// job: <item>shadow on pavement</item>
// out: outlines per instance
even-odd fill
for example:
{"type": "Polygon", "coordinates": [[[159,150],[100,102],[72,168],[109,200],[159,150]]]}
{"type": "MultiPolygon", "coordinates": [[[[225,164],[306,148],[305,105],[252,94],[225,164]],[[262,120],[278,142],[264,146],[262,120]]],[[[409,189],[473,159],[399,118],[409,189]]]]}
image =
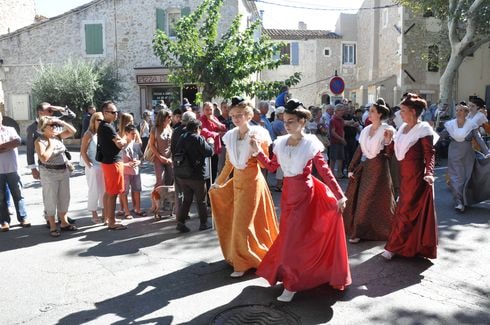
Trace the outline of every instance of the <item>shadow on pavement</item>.
{"type": "Polygon", "coordinates": [[[143,317],[161,309],[170,303],[168,302],[184,297],[226,285],[237,281],[230,279],[227,275],[229,271],[228,263],[222,261],[209,264],[200,262],[169,274],[161,276],[151,280],[142,282],[134,289],[121,295],[96,303],[94,309],[80,311],[69,315],[59,320],[58,324],[64,324],[69,325],[90,322],[107,315],[116,315],[122,319],[111,324],[146,324],[150,323],[163,324],[169,324],[173,321],[173,316],[165,316],[151,319],[137,320],[143,317]]]}
{"type": "MultiPolygon", "coordinates": [[[[490,302],[487,301],[481,308],[488,311],[476,311],[469,309],[463,309],[450,315],[444,314],[436,311],[432,312],[428,312],[425,310],[419,310],[400,308],[394,308],[384,311],[382,315],[373,316],[369,318],[373,323],[382,324],[425,324],[444,325],[448,324],[471,325],[485,325],[490,323],[490,317],[488,310],[490,310],[490,302]]],[[[482,296],[489,295],[486,291],[472,286],[472,287],[464,288],[469,291],[469,295],[475,295],[482,296]]]]}

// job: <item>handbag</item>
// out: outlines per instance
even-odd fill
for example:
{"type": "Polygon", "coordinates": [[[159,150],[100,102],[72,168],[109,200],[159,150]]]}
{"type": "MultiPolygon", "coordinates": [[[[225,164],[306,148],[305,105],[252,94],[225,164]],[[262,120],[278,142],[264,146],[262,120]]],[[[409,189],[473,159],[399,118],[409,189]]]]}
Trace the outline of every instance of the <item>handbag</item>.
{"type": "Polygon", "coordinates": [[[152,151],[151,146],[147,145],[145,149],[145,151],[143,155],[143,159],[150,162],[154,162],[155,156],[153,150],[152,151]]]}

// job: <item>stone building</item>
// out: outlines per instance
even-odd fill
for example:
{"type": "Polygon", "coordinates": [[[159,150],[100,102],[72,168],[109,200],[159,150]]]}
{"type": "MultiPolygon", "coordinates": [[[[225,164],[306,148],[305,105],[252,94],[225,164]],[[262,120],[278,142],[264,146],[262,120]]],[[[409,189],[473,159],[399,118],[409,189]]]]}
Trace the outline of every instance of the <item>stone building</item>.
{"type": "MultiPolygon", "coordinates": [[[[350,41],[356,44],[356,62],[353,66],[355,70],[357,83],[346,85],[346,95],[356,102],[362,104],[373,102],[379,97],[383,97],[390,105],[398,103],[402,94],[406,92],[412,92],[419,93],[431,102],[436,102],[439,97],[439,81],[442,71],[437,65],[438,42],[440,27],[440,23],[437,19],[414,14],[405,7],[395,5],[393,1],[387,0],[365,0],[361,8],[382,8],[373,10],[359,10],[357,14],[340,14],[336,32],[342,35],[343,41],[350,41]],[[357,31],[354,35],[345,35],[337,28],[347,25],[352,26],[355,20],[357,31]]],[[[461,100],[467,100],[469,96],[476,95],[484,98],[487,91],[487,102],[490,102],[490,50],[488,45],[484,45],[470,57],[466,58],[460,67],[455,88],[455,98],[461,100]]]]}
{"type": "MultiPolygon", "coordinates": [[[[40,65],[63,65],[70,59],[74,61],[82,60],[115,64],[124,89],[124,99],[117,103],[120,110],[133,112],[137,119],[148,105],[153,105],[162,98],[169,104],[175,101],[180,103],[183,96],[193,100],[197,91],[196,85],[186,85],[182,89],[172,86],[168,81],[168,70],[163,68],[159,60],[153,53],[151,42],[157,28],[162,29],[172,35],[174,22],[197,7],[200,0],[95,0],[65,13],[0,36],[0,59],[4,61],[0,69],[4,72],[0,77],[5,103],[6,112],[25,125],[34,116],[30,85],[40,65]]],[[[235,15],[242,14],[244,24],[258,16],[254,2],[249,0],[227,0],[222,7],[220,29],[220,33],[228,29],[235,15]]]]}
{"type": "MultiPolygon", "coordinates": [[[[35,4],[34,0],[0,0],[0,35],[12,32],[22,27],[33,23],[35,19],[35,4]]],[[[0,112],[3,112],[5,108],[4,101],[4,95],[2,89],[2,82],[5,78],[5,74],[9,70],[5,71],[4,62],[5,62],[4,53],[0,52],[0,112]]]]}
{"type": "Polygon", "coordinates": [[[271,39],[287,43],[280,53],[289,55],[289,58],[283,61],[277,70],[269,71],[265,71],[261,73],[261,79],[270,81],[275,80],[284,80],[295,72],[301,72],[302,76],[300,83],[290,88],[290,92],[292,97],[300,99],[306,106],[333,102],[336,97],[329,91],[328,86],[330,80],[336,73],[342,76],[345,82],[350,84],[354,83],[355,73],[342,73],[342,62],[343,40],[339,34],[324,30],[310,30],[306,29],[306,24],[300,21],[298,30],[264,29],[264,33],[268,35],[271,39]]]}

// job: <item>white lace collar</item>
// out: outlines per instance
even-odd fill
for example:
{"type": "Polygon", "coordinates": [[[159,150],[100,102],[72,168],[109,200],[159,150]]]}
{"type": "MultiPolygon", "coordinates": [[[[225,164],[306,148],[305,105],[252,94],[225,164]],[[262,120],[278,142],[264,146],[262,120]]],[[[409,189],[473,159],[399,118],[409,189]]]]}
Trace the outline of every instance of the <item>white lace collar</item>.
{"type": "Polygon", "coordinates": [[[439,136],[432,128],[427,122],[418,122],[407,134],[402,133],[407,126],[406,122],[402,124],[396,134],[394,139],[395,143],[395,154],[398,160],[400,161],[404,159],[407,152],[419,139],[428,136],[433,136],[433,145],[439,140],[439,136]]]}
{"type": "Polygon", "coordinates": [[[251,154],[251,150],[249,142],[252,135],[261,142],[266,143],[268,146],[272,141],[269,134],[267,130],[260,126],[249,126],[249,130],[246,134],[242,140],[239,140],[239,129],[240,128],[236,127],[226,133],[223,137],[223,142],[226,146],[229,159],[233,166],[238,169],[245,169],[250,158],[251,154]]]}
{"type": "Polygon", "coordinates": [[[394,134],[396,130],[391,126],[383,122],[375,132],[375,134],[370,138],[369,133],[372,127],[372,124],[363,129],[361,132],[359,140],[362,152],[368,159],[372,159],[376,157],[384,147],[384,134],[385,130],[390,129],[394,134]]]}
{"type": "Polygon", "coordinates": [[[457,121],[458,120],[454,119],[445,123],[445,127],[451,138],[458,142],[464,142],[469,133],[478,128],[477,124],[471,120],[466,119],[464,124],[462,128],[458,127],[457,121]]]}

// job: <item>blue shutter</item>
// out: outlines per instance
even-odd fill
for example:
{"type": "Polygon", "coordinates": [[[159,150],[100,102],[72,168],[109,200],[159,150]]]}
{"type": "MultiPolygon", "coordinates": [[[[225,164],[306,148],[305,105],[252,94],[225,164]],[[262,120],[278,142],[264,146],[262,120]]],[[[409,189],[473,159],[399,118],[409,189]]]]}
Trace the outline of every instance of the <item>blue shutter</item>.
{"type": "Polygon", "coordinates": [[[160,31],[166,32],[166,14],[165,10],[156,8],[156,26],[157,30],[162,30],[160,31]]]}
{"type": "Polygon", "coordinates": [[[294,65],[299,65],[299,43],[297,42],[292,42],[291,45],[291,64],[294,65]]]}
{"type": "Polygon", "coordinates": [[[102,24],[85,24],[84,28],[85,32],[85,44],[86,54],[91,55],[103,54],[103,29],[102,24]]]}

